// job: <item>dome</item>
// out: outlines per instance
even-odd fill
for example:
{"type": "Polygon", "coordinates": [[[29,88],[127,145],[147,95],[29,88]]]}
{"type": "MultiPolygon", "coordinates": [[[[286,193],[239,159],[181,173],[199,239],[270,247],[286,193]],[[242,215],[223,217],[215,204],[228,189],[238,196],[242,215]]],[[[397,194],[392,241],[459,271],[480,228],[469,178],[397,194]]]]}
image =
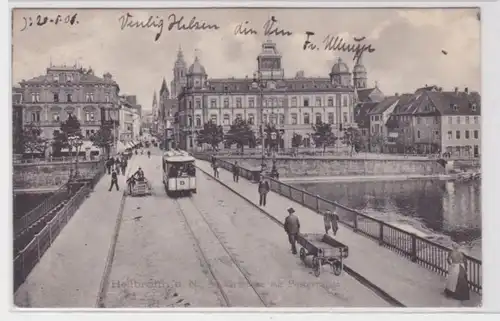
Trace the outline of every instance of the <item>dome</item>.
{"type": "Polygon", "coordinates": [[[356,73],[366,73],[366,67],[365,69],[364,65],[360,64],[356,64],[353,69],[353,72],[356,73]]]}
{"type": "Polygon", "coordinates": [[[205,68],[201,64],[198,58],[199,57],[196,57],[194,63],[190,66],[188,70],[188,74],[206,74],[205,68]]]}
{"type": "Polygon", "coordinates": [[[349,69],[346,63],[343,62],[341,58],[339,58],[332,68],[331,71],[332,74],[349,73],[349,69]]]}

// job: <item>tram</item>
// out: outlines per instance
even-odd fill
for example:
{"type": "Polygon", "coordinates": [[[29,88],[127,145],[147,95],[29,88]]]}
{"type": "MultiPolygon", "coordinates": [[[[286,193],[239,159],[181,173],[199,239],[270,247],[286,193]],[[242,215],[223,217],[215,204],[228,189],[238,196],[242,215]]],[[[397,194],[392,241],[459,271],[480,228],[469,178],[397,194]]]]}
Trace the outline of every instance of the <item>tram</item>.
{"type": "Polygon", "coordinates": [[[195,158],[191,156],[186,152],[181,150],[172,150],[164,153],[162,158],[163,174],[163,181],[167,195],[171,196],[176,195],[183,195],[197,192],[196,185],[196,179],[195,158]]]}

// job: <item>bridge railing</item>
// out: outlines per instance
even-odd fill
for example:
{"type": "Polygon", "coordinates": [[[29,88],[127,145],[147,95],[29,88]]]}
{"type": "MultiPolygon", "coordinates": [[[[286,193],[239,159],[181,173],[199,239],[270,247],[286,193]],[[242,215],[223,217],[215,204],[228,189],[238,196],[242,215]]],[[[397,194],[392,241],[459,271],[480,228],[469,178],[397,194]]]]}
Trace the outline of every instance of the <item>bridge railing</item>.
{"type": "MultiPolygon", "coordinates": [[[[304,190],[279,181],[270,177],[266,177],[269,181],[271,190],[312,210],[319,214],[326,210],[335,210],[339,216],[340,222],[349,227],[355,232],[363,235],[377,242],[381,245],[392,250],[416,263],[442,275],[447,275],[449,265],[447,259],[451,249],[384,222],[338,203],[313,194],[304,190]]],[[[466,262],[466,268],[471,289],[478,293],[482,293],[482,261],[465,254],[466,262]]],[[[242,177],[254,181],[259,171],[241,168],[240,172],[242,177]]],[[[233,164],[224,160],[217,159],[219,166],[227,170],[231,170],[233,164]]],[[[195,154],[196,157],[203,160],[210,161],[210,155],[202,154],[195,154]]]]}

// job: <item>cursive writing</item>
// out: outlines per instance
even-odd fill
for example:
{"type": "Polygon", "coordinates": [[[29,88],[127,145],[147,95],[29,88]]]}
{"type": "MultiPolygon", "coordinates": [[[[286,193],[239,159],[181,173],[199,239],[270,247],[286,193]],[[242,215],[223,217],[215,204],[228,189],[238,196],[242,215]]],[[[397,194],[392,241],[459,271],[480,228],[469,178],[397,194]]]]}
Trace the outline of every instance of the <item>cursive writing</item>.
{"type": "Polygon", "coordinates": [[[121,25],[121,30],[124,30],[126,28],[157,28],[158,30],[155,36],[155,41],[158,41],[163,31],[163,23],[164,23],[163,19],[157,16],[156,17],[150,16],[147,21],[136,20],[132,20],[133,17],[134,16],[127,12],[126,14],[121,16],[118,20],[120,21],[121,25]]]}
{"type": "MultiPolygon", "coordinates": [[[[359,43],[366,39],[366,37],[357,38],[353,36],[354,43],[347,43],[342,37],[336,36],[329,34],[324,38],[322,42],[324,45],[324,50],[350,52],[354,52],[354,59],[358,58],[366,51],[370,53],[375,51],[371,44],[365,44],[359,43]]],[[[303,45],[303,50],[320,50],[319,46],[312,42],[311,37],[315,35],[315,33],[310,31],[305,31],[306,39],[303,45]]]]}
{"type": "Polygon", "coordinates": [[[257,33],[257,31],[252,28],[248,28],[244,26],[249,24],[249,21],[245,21],[244,23],[241,23],[236,26],[234,32],[235,35],[256,35],[257,33]]]}
{"type": "Polygon", "coordinates": [[[72,26],[80,23],[77,19],[77,13],[73,14],[67,15],[66,16],[62,15],[58,15],[55,17],[53,17],[38,15],[34,18],[30,17],[23,17],[24,23],[24,27],[19,31],[24,31],[30,27],[34,27],[36,26],[40,27],[48,24],[59,25],[67,24],[72,26]]]}
{"type": "Polygon", "coordinates": [[[181,16],[178,20],[175,14],[170,14],[168,18],[169,21],[172,21],[169,23],[168,30],[170,31],[175,27],[179,30],[196,30],[194,31],[203,30],[216,30],[220,29],[220,26],[216,24],[210,24],[203,21],[199,22],[200,21],[197,21],[195,16],[189,21],[188,25],[187,25],[183,23],[184,17],[185,16],[181,16]]]}
{"type": "Polygon", "coordinates": [[[278,29],[277,25],[278,21],[273,15],[263,26],[264,30],[264,35],[269,36],[269,35],[284,36],[291,36],[292,32],[284,30],[285,29],[278,29]]]}

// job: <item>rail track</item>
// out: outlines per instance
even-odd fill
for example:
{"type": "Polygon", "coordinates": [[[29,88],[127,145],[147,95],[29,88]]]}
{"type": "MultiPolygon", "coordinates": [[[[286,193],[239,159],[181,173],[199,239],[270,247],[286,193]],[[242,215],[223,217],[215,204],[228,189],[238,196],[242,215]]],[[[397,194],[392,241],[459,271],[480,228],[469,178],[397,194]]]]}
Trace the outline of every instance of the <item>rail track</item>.
{"type": "Polygon", "coordinates": [[[201,243],[199,239],[196,235],[191,224],[189,222],[186,212],[193,213],[197,213],[198,215],[209,229],[211,233],[216,239],[218,243],[230,259],[235,270],[245,279],[248,286],[253,292],[256,297],[264,307],[268,307],[269,305],[248,277],[248,272],[243,268],[235,257],[228,249],[221,238],[215,230],[212,224],[210,223],[202,212],[194,203],[191,198],[181,198],[179,199],[174,199],[175,204],[177,205],[178,213],[182,218],[191,235],[194,240],[203,260],[203,264],[208,270],[212,278],[217,286],[218,290],[222,297],[226,306],[229,307],[235,306],[231,301],[230,297],[225,289],[224,283],[220,280],[215,271],[200,243],[201,243]]]}

